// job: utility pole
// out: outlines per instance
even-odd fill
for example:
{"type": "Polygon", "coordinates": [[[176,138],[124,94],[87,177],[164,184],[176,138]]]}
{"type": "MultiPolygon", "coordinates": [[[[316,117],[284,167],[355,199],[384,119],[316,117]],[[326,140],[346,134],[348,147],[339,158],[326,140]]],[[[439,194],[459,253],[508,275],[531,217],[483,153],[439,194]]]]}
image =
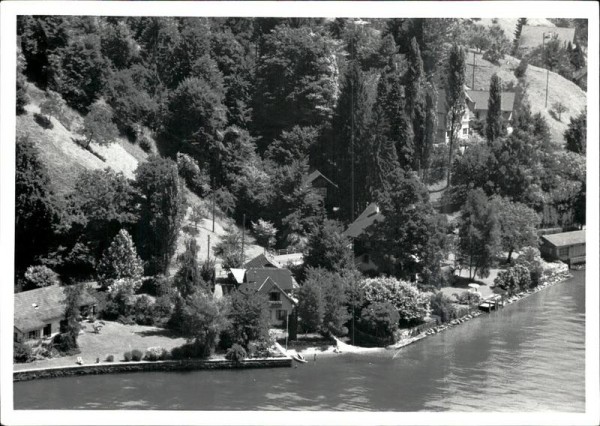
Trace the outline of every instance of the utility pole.
{"type": "Polygon", "coordinates": [[[545,108],[547,108],[548,99],[548,95],[549,77],[549,71],[547,68],[546,90],[545,101],[545,108]]]}
{"type": "Polygon", "coordinates": [[[216,196],[215,191],[213,186],[212,197],[212,231],[214,234],[215,230],[215,198],[216,196]]]}
{"type": "MultiPolygon", "coordinates": [[[[351,80],[351,148],[351,211],[351,218],[352,222],[354,221],[355,199],[354,200],[355,192],[355,185],[354,170],[355,166],[354,161],[354,101],[354,77],[351,80]]],[[[354,43],[353,39],[351,40],[352,46],[353,62],[354,60],[354,43]]]]}
{"type": "MultiPolygon", "coordinates": [[[[549,71],[548,68],[549,65],[546,62],[545,64],[547,71],[546,87],[545,102],[545,108],[547,108],[548,94],[549,71]]],[[[543,32],[542,35],[543,48],[542,53],[543,51],[543,58],[545,55],[545,46],[546,32],[543,32]]]]}
{"type": "Polygon", "coordinates": [[[207,263],[210,259],[210,244],[211,236],[209,235],[207,235],[207,263]]]}
{"type": "Polygon", "coordinates": [[[476,60],[475,51],[473,51],[473,62],[472,67],[473,65],[472,74],[472,87],[471,85],[472,90],[475,90],[474,82],[475,74],[476,60]]]}

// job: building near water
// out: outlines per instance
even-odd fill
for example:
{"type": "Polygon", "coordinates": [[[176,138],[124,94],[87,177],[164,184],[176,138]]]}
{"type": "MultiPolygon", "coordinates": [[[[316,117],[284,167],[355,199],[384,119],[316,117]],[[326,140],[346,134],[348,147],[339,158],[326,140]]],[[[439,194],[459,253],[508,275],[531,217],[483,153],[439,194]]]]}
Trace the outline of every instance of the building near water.
{"type": "Polygon", "coordinates": [[[540,250],[542,255],[549,260],[561,260],[571,265],[576,264],[585,263],[586,250],[585,237],[585,230],[576,231],[545,235],[541,236],[541,245],[540,250]]]}
{"type": "MultiPolygon", "coordinates": [[[[55,285],[14,294],[14,339],[21,342],[36,341],[40,339],[49,339],[59,333],[60,329],[60,322],[64,319],[65,305],[65,300],[64,287],[55,285]]],[[[79,306],[82,316],[95,315],[96,311],[96,300],[86,292],[84,290],[79,306]]]]}

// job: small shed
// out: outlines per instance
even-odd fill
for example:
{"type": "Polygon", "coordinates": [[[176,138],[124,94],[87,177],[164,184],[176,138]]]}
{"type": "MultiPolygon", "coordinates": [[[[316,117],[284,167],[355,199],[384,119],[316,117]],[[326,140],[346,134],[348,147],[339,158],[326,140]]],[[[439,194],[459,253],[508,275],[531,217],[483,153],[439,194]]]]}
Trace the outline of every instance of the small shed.
{"type": "Polygon", "coordinates": [[[543,256],[550,260],[560,260],[570,264],[585,263],[586,248],[585,239],[585,230],[566,232],[548,235],[544,235],[540,238],[542,243],[540,250],[543,256]]]}
{"type": "Polygon", "coordinates": [[[315,170],[303,178],[303,182],[305,185],[309,185],[315,188],[316,192],[323,197],[324,200],[326,200],[329,192],[334,191],[338,189],[338,185],[333,182],[325,176],[318,170],[315,170]]]}

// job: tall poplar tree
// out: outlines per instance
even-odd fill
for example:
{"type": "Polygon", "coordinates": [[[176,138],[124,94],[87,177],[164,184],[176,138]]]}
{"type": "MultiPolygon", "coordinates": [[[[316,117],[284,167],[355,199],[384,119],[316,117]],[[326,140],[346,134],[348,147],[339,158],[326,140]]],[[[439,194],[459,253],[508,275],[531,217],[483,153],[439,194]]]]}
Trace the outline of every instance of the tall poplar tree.
{"type": "Polygon", "coordinates": [[[451,169],[453,156],[455,148],[455,142],[458,136],[461,126],[462,119],[465,111],[465,94],[464,90],[465,80],[465,54],[463,49],[455,43],[451,49],[449,54],[446,73],[446,93],[447,115],[447,121],[449,125],[449,148],[448,161],[447,184],[449,185],[451,177],[451,169]]]}
{"type": "Polygon", "coordinates": [[[501,80],[495,73],[491,78],[490,84],[487,115],[486,122],[486,136],[489,143],[491,143],[500,136],[502,135],[503,131],[501,104],[501,80]]]}
{"type": "Polygon", "coordinates": [[[513,43],[513,55],[515,55],[518,50],[520,38],[523,26],[527,24],[527,18],[519,18],[517,22],[514,34],[515,37],[513,43]]]}
{"type": "Polygon", "coordinates": [[[413,142],[415,154],[412,160],[411,168],[414,170],[420,170],[422,161],[421,154],[426,141],[426,113],[425,90],[425,77],[423,69],[423,63],[417,39],[413,37],[410,43],[410,47],[407,55],[408,67],[405,76],[405,104],[406,112],[412,126],[413,142]]]}

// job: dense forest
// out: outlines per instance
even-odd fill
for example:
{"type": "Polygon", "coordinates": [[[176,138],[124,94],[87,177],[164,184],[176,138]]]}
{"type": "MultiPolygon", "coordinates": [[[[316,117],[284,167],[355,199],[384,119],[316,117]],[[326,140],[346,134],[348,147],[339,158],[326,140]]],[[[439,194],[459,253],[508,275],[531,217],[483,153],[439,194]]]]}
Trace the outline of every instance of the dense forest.
{"type": "MultiPolygon", "coordinates": [[[[572,121],[565,141],[551,141],[544,118],[529,111],[526,86],[516,88],[519,100],[512,134],[492,114],[481,123],[480,133],[465,152],[435,140],[440,98],[458,121],[464,101],[466,51],[475,48],[495,61],[511,52],[513,42],[495,27],[484,27],[465,19],[385,19],[227,18],[20,16],[18,22],[18,114],[27,102],[23,81],[28,80],[49,94],[41,113],[59,118],[67,106],[85,116],[83,148],[91,142],[106,144],[119,133],[154,155],[137,169],[135,181],[110,171],[91,171],[81,174],[71,195],[65,199],[56,198],[34,143],[23,138],[17,142],[17,280],[34,264],[46,265],[69,281],[96,278],[97,265],[120,229],[131,233],[147,275],[165,273],[174,253],[174,243],[185,209],[182,183],[201,198],[214,197],[220,209],[236,218],[269,225],[274,233],[270,246],[306,250],[315,233],[350,223],[370,202],[377,202],[387,220],[372,229],[383,270],[400,278],[437,283],[439,259],[446,249],[445,238],[452,226],[431,203],[428,185],[449,181],[441,201],[446,213],[460,210],[477,189],[488,199],[533,210],[537,226],[579,226],[585,223],[585,113],[572,121]],[[324,200],[313,188],[304,184],[305,175],[316,168],[340,187],[324,200]]],[[[558,48],[555,55],[561,68],[584,66],[583,52],[558,48]]],[[[537,54],[523,59],[520,71],[525,74],[528,60],[537,61],[537,54]]],[[[497,91],[501,82],[492,80],[490,92],[497,91]]]]}

